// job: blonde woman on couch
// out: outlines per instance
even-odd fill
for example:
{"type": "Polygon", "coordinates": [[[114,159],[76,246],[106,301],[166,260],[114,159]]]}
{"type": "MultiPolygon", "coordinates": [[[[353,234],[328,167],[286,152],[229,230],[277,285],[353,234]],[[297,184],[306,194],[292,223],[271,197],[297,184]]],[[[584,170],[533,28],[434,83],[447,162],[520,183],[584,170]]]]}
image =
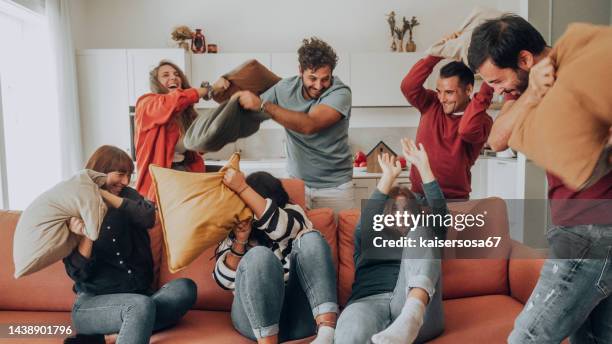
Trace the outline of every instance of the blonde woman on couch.
{"type": "Polygon", "coordinates": [[[431,170],[426,152],[421,144],[417,147],[411,139],[402,139],[402,146],[405,157],[420,174],[423,182],[424,198],[420,198],[407,189],[393,186],[394,181],[401,172],[401,167],[398,161],[386,154],[378,157],[383,173],[377,187],[362,211],[362,216],[355,230],[355,245],[354,258],[356,270],[352,291],[348,304],[340,316],[335,336],[335,343],[365,343],[388,344],[422,342],[430,340],[443,332],[443,317],[439,251],[415,247],[401,249],[383,248],[374,248],[372,244],[375,237],[396,240],[404,237],[413,238],[419,242],[419,238],[430,239],[436,236],[440,239],[445,238],[446,228],[417,227],[412,231],[399,227],[376,228],[375,215],[403,213],[421,214],[422,206],[427,205],[432,214],[443,216],[448,212],[444,195],[431,170]]]}
{"type": "Polygon", "coordinates": [[[221,243],[218,249],[216,266],[213,275],[218,284],[225,289],[234,290],[234,300],[232,305],[231,316],[234,327],[244,336],[261,343],[275,343],[317,335],[314,344],[332,344],[338,309],[336,287],[336,272],[332,261],[330,247],[320,233],[314,229],[301,206],[289,203],[289,196],[278,179],[265,172],[255,172],[245,179],[241,172],[230,170],[224,176],[224,183],[241,197],[252,210],[255,216],[253,223],[243,223],[237,226],[226,240],[221,243]]]}
{"type": "Polygon", "coordinates": [[[152,332],[174,326],[196,301],[196,285],[192,280],[183,278],[173,280],[156,291],[152,288],[154,275],[152,255],[148,230],[155,224],[155,206],[128,186],[134,167],[132,160],[124,151],[112,146],[103,146],[94,151],[85,168],[107,174],[107,182],[99,191],[108,206],[100,231],[99,238],[94,242],[83,235],[84,224],[81,219],[71,218],[69,225],[71,231],[81,237],[77,247],[64,261],[67,273],[75,283],[73,288],[77,295],[72,311],[72,319],[77,335],[66,339],[65,343],[105,344],[105,335],[117,334],[116,344],[144,344],[149,342],[152,332]]]}

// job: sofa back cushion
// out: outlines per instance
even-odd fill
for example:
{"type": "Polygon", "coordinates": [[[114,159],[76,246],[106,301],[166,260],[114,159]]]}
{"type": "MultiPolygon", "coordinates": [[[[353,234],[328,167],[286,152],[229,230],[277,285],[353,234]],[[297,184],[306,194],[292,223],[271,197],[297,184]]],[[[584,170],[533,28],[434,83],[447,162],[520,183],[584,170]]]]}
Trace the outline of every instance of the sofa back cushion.
{"type": "MultiPolygon", "coordinates": [[[[460,232],[449,228],[447,239],[453,239],[458,237],[465,239],[472,235],[478,234],[478,238],[482,237],[483,233],[493,236],[501,236],[500,247],[487,251],[488,255],[483,256],[480,251],[473,259],[459,259],[452,255],[457,253],[449,250],[449,256],[445,250],[445,258],[442,264],[443,288],[443,298],[447,299],[479,295],[496,294],[508,294],[508,258],[511,248],[511,242],[508,235],[508,222],[505,203],[500,198],[491,198],[483,200],[449,203],[450,213],[461,213],[480,214],[486,210],[485,225],[479,229],[466,228],[460,232]]],[[[355,228],[359,221],[360,209],[351,209],[339,212],[338,237],[339,255],[339,272],[338,295],[341,306],[345,305],[351,293],[355,268],[353,259],[354,247],[354,234],[355,228]]]]}
{"type": "MultiPolygon", "coordinates": [[[[215,248],[214,247],[205,251],[193,262],[183,270],[173,274],[168,271],[166,255],[162,254],[162,260],[160,271],[160,286],[174,279],[184,277],[194,280],[198,287],[198,297],[194,309],[204,310],[227,311],[231,310],[231,304],[233,299],[233,295],[231,291],[223,290],[215,281],[212,274],[215,266],[215,248]]],[[[337,231],[332,209],[322,208],[307,211],[306,213],[316,229],[320,231],[329,243],[332,250],[332,258],[336,265],[338,260],[337,255],[337,231]]],[[[290,197],[292,203],[305,207],[305,200],[304,185],[303,181],[296,179],[282,179],[283,185],[290,197]]]]}
{"type": "Polygon", "coordinates": [[[67,275],[62,262],[57,262],[45,268],[30,275],[15,279],[13,275],[14,271],[13,258],[13,242],[16,226],[20,215],[17,211],[0,211],[0,310],[56,311],[70,311],[75,297],[72,289],[73,283],[67,275]]]}

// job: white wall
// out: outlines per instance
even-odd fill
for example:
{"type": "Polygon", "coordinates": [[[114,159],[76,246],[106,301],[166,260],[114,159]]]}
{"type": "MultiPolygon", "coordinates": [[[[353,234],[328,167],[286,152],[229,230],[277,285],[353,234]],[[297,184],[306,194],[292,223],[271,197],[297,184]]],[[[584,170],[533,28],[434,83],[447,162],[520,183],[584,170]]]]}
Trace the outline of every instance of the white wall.
{"type": "Polygon", "coordinates": [[[217,43],[222,52],[280,52],[295,51],[304,37],[315,35],[327,41],[338,51],[353,52],[387,51],[389,31],[385,15],[392,10],[396,11],[398,18],[416,16],[421,23],[415,30],[415,40],[418,51],[423,50],[442,36],[455,30],[474,6],[479,5],[513,11],[523,6],[523,0],[504,1],[500,0],[432,0],[428,1],[412,0],[311,0],[307,1],[287,0],[222,0],[70,0],[75,48],[157,48],[171,46],[170,33],[175,26],[183,24],[203,28],[208,42],[217,43]]]}
{"type": "Polygon", "coordinates": [[[609,25],[610,21],[609,15],[611,4],[610,0],[583,0],[579,1],[571,0],[554,0],[553,7],[552,37],[554,42],[565,32],[567,25],[573,22],[587,22],[600,25],[609,25]]]}

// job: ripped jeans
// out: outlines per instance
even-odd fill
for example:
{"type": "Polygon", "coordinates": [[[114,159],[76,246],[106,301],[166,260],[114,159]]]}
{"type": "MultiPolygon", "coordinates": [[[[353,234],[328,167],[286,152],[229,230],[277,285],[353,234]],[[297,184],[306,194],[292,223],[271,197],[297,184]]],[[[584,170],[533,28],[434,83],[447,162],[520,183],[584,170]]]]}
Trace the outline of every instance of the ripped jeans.
{"type": "Polygon", "coordinates": [[[612,343],[612,277],[612,226],[584,225],[571,227],[555,227],[548,233],[551,250],[551,258],[547,259],[542,269],[538,282],[524,308],[517,318],[513,330],[508,339],[508,343],[559,343],[569,336],[571,343],[612,343]],[[564,251],[560,256],[556,250],[560,248],[564,251]]]}

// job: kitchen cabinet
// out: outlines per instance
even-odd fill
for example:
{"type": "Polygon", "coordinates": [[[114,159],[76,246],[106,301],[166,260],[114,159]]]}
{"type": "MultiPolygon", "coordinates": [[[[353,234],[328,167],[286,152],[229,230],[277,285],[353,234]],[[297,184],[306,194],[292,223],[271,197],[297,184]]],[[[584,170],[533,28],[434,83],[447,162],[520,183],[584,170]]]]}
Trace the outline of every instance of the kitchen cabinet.
{"type": "Polygon", "coordinates": [[[517,186],[517,163],[511,159],[506,159],[499,158],[495,159],[487,159],[486,164],[487,162],[487,197],[499,197],[503,199],[514,199],[518,198],[516,190],[517,186]]]}
{"type": "Polygon", "coordinates": [[[87,49],[77,51],[76,55],[78,88],[79,92],[79,108],[81,119],[81,129],[84,159],[88,157],[101,145],[114,145],[131,154],[131,141],[129,107],[135,105],[137,99],[142,95],[150,92],[149,83],[149,73],[163,58],[172,61],[185,71],[186,63],[184,50],[180,49],[87,49]]]}
{"type": "MultiPolygon", "coordinates": [[[[371,195],[377,186],[381,176],[381,173],[374,173],[358,172],[354,174],[353,180],[354,192],[354,207],[361,209],[361,202],[370,198],[371,195]]],[[[412,187],[408,177],[409,173],[408,171],[403,171],[393,184],[396,186],[405,187],[409,189],[412,187]]]]}
{"type": "Polygon", "coordinates": [[[76,56],[80,119],[81,119],[81,132],[83,143],[83,157],[85,161],[100,145],[111,145],[116,146],[130,153],[130,136],[128,88],[128,74],[127,51],[120,49],[104,49],[102,50],[93,50],[79,51],[76,56]]]}
{"type": "MultiPolygon", "coordinates": [[[[127,65],[129,92],[129,97],[130,105],[135,105],[138,98],[143,95],[151,92],[149,75],[150,71],[158,65],[161,60],[168,60],[178,66],[185,74],[189,78],[189,73],[186,69],[186,55],[184,49],[127,49],[127,65]]],[[[193,86],[193,81],[189,79],[193,86]]]]}
{"type": "MultiPolygon", "coordinates": [[[[191,58],[191,65],[190,80],[194,86],[199,86],[202,81],[208,81],[212,83],[222,76],[248,60],[255,59],[267,68],[271,68],[271,55],[268,53],[224,53],[222,54],[193,54],[191,58]]],[[[194,106],[197,108],[213,108],[219,105],[214,101],[205,101],[202,99],[194,106]]]]}
{"type": "MultiPolygon", "coordinates": [[[[271,69],[274,73],[283,78],[294,76],[299,74],[299,70],[298,53],[271,53],[271,69]]],[[[350,54],[346,53],[337,53],[338,57],[338,63],[333,73],[334,75],[339,77],[342,82],[347,85],[351,86],[350,75],[350,54]]]]}
{"type": "Polygon", "coordinates": [[[409,106],[409,104],[401,92],[400,87],[403,79],[410,69],[419,59],[423,57],[423,53],[353,53],[350,57],[350,78],[353,97],[353,106],[374,107],[401,106],[409,106]]]}

